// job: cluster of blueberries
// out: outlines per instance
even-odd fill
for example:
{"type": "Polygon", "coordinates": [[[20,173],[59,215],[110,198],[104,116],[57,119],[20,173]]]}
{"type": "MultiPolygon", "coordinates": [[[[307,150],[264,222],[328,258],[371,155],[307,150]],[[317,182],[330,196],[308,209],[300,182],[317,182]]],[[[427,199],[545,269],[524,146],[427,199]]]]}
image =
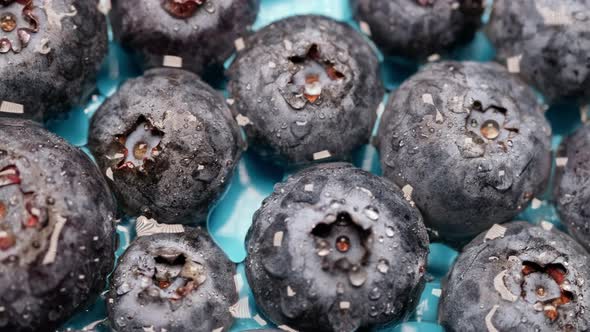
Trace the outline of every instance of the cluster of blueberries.
{"type": "Polygon", "coordinates": [[[590,99],[590,0],[495,0],[485,31],[497,50],[497,63],[439,61],[440,56],[471,39],[482,23],[484,0],[351,0],[351,5],[364,36],[347,24],[314,15],[288,17],[252,33],[249,28],[257,16],[259,0],[172,0],[112,1],[112,9],[93,0],[0,0],[0,331],[51,331],[97,298],[108,282],[107,309],[113,331],[229,331],[234,319],[238,297],[235,283],[236,267],[200,226],[227,185],[246,144],[266,161],[298,171],[277,186],[255,214],[246,239],[246,275],[261,313],[284,331],[363,331],[401,321],[414,309],[425,284],[429,241],[440,241],[462,250],[442,289],[439,320],[447,331],[589,331],[590,325],[590,125],[566,139],[558,150],[555,177],[549,125],[539,95],[551,103],[567,99],[584,103],[590,99]],[[107,12],[117,41],[138,56],[146,69],[144,75],[126,82],[98,110],[91,121],[88,146],[98,166],[84,153],[37,124],[58,115],[86,98],[107,50],[107,12]],[[549,187],[551,178],[558,209],[569,235],[544,224],[537,226],[512,220],[549,187]],[[386,55],[427,63],[382,102],[385,90],[379,76],[379,59],[372,42],[386,55]],[[380,112],[382,116],[374,142],[380,153],[383,178],[346,164],[352,152],[369,141],[380,112]],[[114,265],[115,222],[122,216],[137,217],[137,238],[114,265]],[[237,49],[237,54],[228,70],[228,100],[199,78],[204,72],[221,66],[237,49]]]}

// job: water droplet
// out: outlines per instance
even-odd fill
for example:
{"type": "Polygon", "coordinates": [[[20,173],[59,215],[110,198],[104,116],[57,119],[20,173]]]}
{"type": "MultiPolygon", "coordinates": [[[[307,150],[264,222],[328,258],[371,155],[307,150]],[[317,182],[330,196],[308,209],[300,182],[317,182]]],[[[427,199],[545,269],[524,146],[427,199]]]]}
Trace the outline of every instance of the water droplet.
{"type": "Polygon", "coordinates": [[[369,293],[369,299],[374,301],[379,299],[381,297],[381,293],[379,288],[378,287],[374,287],[369,293]]]}
{"type": "Polygon", "coordinates": [[[349,273],[349,280],[352,285],[356,287],[359,287],[363,285],[367,279],[367,272],[363,269],[355,265],[349,273]]]}
{"type": "Polygon", "coordinates": [[[375,207],[371,206],[367,206],[363,211],[366,216],[370,219],[374,221],[378,220],[379,218],[379,212],[375,207]]]}
{"type": "Polygon", "coordinates": [[[389,268],[389,263],[388,261],[384,259],[380,259],[377,266],[377,270],[381,273],[385,274],[388,272],[389,268]]]}
{"type": "Polygon", "coordinates": [[[391,226],[387,226],[386,229],[386,234],[388,237],[392,237],[396,234],[395,233],[392,227],[391,226]]]}

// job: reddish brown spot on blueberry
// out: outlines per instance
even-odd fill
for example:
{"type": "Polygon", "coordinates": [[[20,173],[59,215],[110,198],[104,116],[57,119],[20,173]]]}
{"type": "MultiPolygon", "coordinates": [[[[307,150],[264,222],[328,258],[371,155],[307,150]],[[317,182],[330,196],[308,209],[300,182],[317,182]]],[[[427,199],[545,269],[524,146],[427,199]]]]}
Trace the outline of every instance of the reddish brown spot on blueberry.
{"type": "Polygon", "coordinates": [[[170,287],[171,283],[169,281],[165,280],[161,281],[158,281],[158,287],[162,288],[160,289],[165,289],[169,287],[170,287]]]}
{"type": "Polygon", "coordinates": [[[337,238],[336,243],[336,247],[338,251],[343,252],[347,252],[350,248],[350,241],[348,237],[345,236],[341,236],[337,238]]]}
{"type": "Polygon", "coordinates": [[[171,15],[178,18],[189,18],[193,16],[197,10],[199,6],[203,4],[206,0],[164,0],[162,5],[165,10],[171,15]]]}
{"type": "Polygon", "coordinates": [[[15,242],[15,237],[12,235],[4,231],[0,231],[0,250],[4,251],[9,249],[14,246],[15,242]]]}
{"type": "Polygon", "coordinates": [[[2,220],[7,214],[7,208],[4,202],[0,202],[0,220],[2,220]]]}

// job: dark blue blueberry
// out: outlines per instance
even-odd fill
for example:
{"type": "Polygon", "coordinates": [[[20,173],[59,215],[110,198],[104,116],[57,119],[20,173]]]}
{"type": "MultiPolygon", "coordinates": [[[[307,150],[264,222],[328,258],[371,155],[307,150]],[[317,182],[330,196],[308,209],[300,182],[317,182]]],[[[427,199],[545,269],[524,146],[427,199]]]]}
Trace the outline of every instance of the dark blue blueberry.
{"type": "Polygon", "coordinates": [[[585,247],[590,251],[590,207],[588,203],[590,200],[590,187],[587,185],[590,180],[590,126],[584,126],[576,131],[573,135],[565,139],[560,148],[558,159],[555,190],[555,196],[559,213],[562,221],[567,227],[571,235],[576,239],[585,247]]]}
{"type": "Polygon", "coordinates": [[[467,62],[442,62],[427,66],[404,83],[391,96],[385,110],[378,135],[378,143],[384,175],[406,190],[424,216],[426,225],[432,228],[441,238],[453,242],[471,238],[494,224],[508,221],[524,209],[532,198],[544,190],[551,169],[551,129],[532,90],[498,64],[467,62]]]}
{"type": "Polygon", "coordinates": [[[252,148],[263,156],[276,163],[305,164],[317,160],[331,158],[341,159],[347,157],[352,150],[368,141],[384,91],[378,73],[378,58],[363,37],[347,25],[322,16],[294,16],[277,22],[259,31],[246,41],[246,49],[238,54],[228,73],[231,79],[229,86],[230,94],[235,101],[234,107],[244,126],[252,148]]]}
{"type": "Polygon", "coordinates": [[[246,274],[259,308],[274,323],[305,331],[353,331],[399,321],[417,304],[418,296],[423,288],[426,259],[428,252],[428,238],[420,213],[405,200],[401,191],[388,181],[345,163],[334,163],[315,166],[301,171],[275,187],[274,193],[263,202],[262,206],[256,213],[246,240],[247,249],[246,274]]]}
{"type": "Polygon", "coordinates": [[[228,331],[234,321],[230,311],[230,306],[237,302],[238,296],[234,282],[235,266],[215,244],[203,229],[186,229],[184,233],[168,234],[163,233],[137,238],[118,261],[117,267],[110,280],[110,290],[107,303],[109,317],[113,329],[118,332],[151,330],[173,332],[198,331],[228,331]]]}
{"type": "Polygon", "coordinates": [[[590,257],[584,249],[564,233],[546,226],[543,228],[523,222],[516,222],[494,227],[473,240],[458,258],[451,272],[443,282],[443,289],[439,307],[439,319],[446,331],[537,331],[541,332],[558,331],[588,331],[590,327],[590,313],[587,309],[590,305],[590,271],[588,267],[590,263],[590,257]]]}
{"type": "Polygon", "coordinates": [[[370,30],[371,37],[386,55],[403,56],[422,59],[434,54],[448,51],[454,46],[471,40],[481,23],[481,16],[484,10],[484,0],[459,0],[455,1],[443,0],[351,0],[356,19],[363,24],[367,24],[370,30]]]}
{"type": "Polygon", "coordinates": [[[54,330],[77,311],[92,303],[105,286],[107,276],[113,267],[115,244],[114,217],[116,210],[115,201],[106,183],[97,168],[83,152],[30,121],[11,119],[0,119],[0,331],[49,331],[54,330]]]}
{"type": "Polygon", "coordinates": [[[103,104],[92,119],[90,130],[89,147],[96,158],[101,170],[107,175],[124,211],[132,215],[144,215],[165,223],[192,223],[204,221],[210,208],[228,184],[243,147],[238,127],[221,95],[200,80],[195,74],[179,69],[161,69],[148,70],[144,76],[126,82],[119,91],[103,104]]]}
{"type": "Polygon", "coordinates": [[[53,115],[65,112],[90,92],[100,65],[107,51],[107,29],[105,17],[98,9],[96,1],[54,0],[2,0],[0,4],[0,91],[0,116],[32,118],[39,121],[53,115]]]}
{"type": "Polygon", "coordinates": [[[168,55],[177,56],[183,58],[183,66],[197,72],[202,72],[208,65],[221,65],[233,53],[236,40],[246,35],[251,24],[255,21],[259,6],[259,0],[148,0],[136,1],[114,0],[111,15],[115,37],[123,46],[135,51],[143,57],[145,66],[149,68],[162,66],[164,57],[168,55]]]}
{"type": "Polygon", "coordinates": [[[590,34],[588,28],[590,24],[590,0],[499,0],[494,1],[492,14],[486,32],[497,49],[497,59],[506,64],[514,72],[518,72],[525,80],[534,85],[550,99],[554,100],[563,97],[590,97],[590,34]]]}

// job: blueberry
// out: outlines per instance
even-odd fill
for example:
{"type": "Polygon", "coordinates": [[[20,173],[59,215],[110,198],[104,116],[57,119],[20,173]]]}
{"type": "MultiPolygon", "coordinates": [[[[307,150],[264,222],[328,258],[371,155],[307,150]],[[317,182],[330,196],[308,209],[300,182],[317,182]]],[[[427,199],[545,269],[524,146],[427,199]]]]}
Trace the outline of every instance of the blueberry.
{"type": "Polygon", "coordinates": [[[590,251],[590,211],[587,203],[590,199],[590,188],[588,188],[587,183],[590,179],[590,149],[590,126],[584,126],[576,131],[573,135],[565,139],[560,148],[557,169],[554,192],[557,203],[557,207],[562,221],[567,227],[570,234],[590,251]]]}
{"type": "Polygon", "coordinates": [[[509,221],[522,210],[533,197],[543,191],[551,169],[551,129],[534,94],[526,85],[495,63],[456,62],[442,62],[427,66],[404,83],[390,97],[379,129],[378,142],[384,175],[406,190],[423,214],[427,225],[435,230],[443,239],[457,243],[474,236],[494,224],[509,221]]]}
{"type": "Polygon", "coordinates": [[[230,81],[229,90],[235,101],[234,106],[242,121],[253,149],[273,162],[297,165],[331,157],[340,159],[349,155],[352,150],[368,141],[376,116],[376,111],[384,93],[378,74],[378,59],[367,42],[349,26],[321,16],[293,16],[275,23],[259,31],[246,41],[247,48],[239,54],[229,70],[230,81]]]}
{"type": "Polygon", "coordinates": [[[363,24],[368,24],[370,31],[371,37],[386,55],[403,56],[424,59],[433,54],[449,51],[455,45],[464,43],[472,39],[481,23],[481,16],[484,10],[484,0],[461,0],[457,1],[437,0],[351,0],[355,18],[363,24]]]}
{"type": "Polygon", "coordinates": [[[90,131],[89,146],[103,172],[110,178],[110,182],[125,212],[132,215],[143,214],[165,223],[182,223],[199,222],[205,220],[210,207],[217,200],[229,181],[243,146],[238,127],[222,97],[194,74],[184,70],[159,68],[147,71],[144,76],[126,82],[117,93],[104,103],[92,119],[90,131]]]}
{"type": "Polygon", "coordinates": [[[492,15],[486,30],[487,34],[497,49],[497,58],[508,65],[511,71],[520,73],[523,78],[535,86],[551,100],[559,99],[563,97],[590,97],[590,35],[588,31],[590,16],[590,0],[523,0],[519,1],[505,0],[494,1],[492,15]]]}
{"type": "Polygon", "coordinates": [[[77,311],[94,301],[105,286],[107,276],[113,267],[115,245],[114,218],[116,206],[107,184],[92,161],[80,150],[74,147],[29,120],[0,118],[0,331],[49,331],[54,330],[77,311]]]}
{"type": "Polygon", "coordinates": [[[424,275],[428,246],[428,238],[420,213],[404,199],[400,190],[386,180],[344,163],[318,165],[301,171],[275,187],[274,193],[264,201],[261,208],[256,212],[246,240],[248,255],[246,261],[246,274],[259,308],[266,316],[278,325],[287,325],[294,329],[308,331],[349,331],[398,321],[415,306],[424,284],[424,275]]]}
{"type": "Polygon", "coordinates": [[[90,91],[103,58],[107,51],[107,30],[105,16],[98,11],[96,1],[52,0],[1,0],[0,5],[0,76],[2,80],[0,87],[0,116],[24,117],[39,120],[67,111],[71,105],[81,102],[81,97],[90,91]]]}
{"type": "Polygon", "coordinates": [[[214,243],[207,233],[199,228],[188,229],[183,233],[170,234],[162,233],[137,238],[118,261],[117,267],[110,280],[110,289],[107,303],[108,313],[113,329],[118,332],[133,331],[143,331],[150,328],[154,331],[180,332],[189,331],[227,331],[233,322],[233,318],[229,310],[230,306],[237,302],[238,297],[233,278],[235,274],[235,266],[214,243]]]}
{"type": "Polygon", "coordinates": [[[168,55],[177,56],[183,58],[183,66],[197,72],[201,72],[209,65],[220,65],[234,52],[234,42],[247,34],[250,25],[255,21],[259,6],[259,0],[158,0],[132,1],[118,0],[113,2],[113,8],[111,15],[115,37],[123,46],[136,51],[142,56],[145,66],[149,68],[162,66],[164,57],[168,55]]]}
{"type": "Polygon", "coordinates": [[[439,318],[446,331],[586,331],[590,329],[590,313],[586,310],[590,305],[590,289],[587,281],[590,280],[590,257],[586,251],[565,234],[553,229],[546,229],[523,222],[514,222],[502,226],[496,225],[487,232],[480,235],[469,244],[458,258],[451,272],[443,282],[443,288],[439,308],[439,318]]]}

